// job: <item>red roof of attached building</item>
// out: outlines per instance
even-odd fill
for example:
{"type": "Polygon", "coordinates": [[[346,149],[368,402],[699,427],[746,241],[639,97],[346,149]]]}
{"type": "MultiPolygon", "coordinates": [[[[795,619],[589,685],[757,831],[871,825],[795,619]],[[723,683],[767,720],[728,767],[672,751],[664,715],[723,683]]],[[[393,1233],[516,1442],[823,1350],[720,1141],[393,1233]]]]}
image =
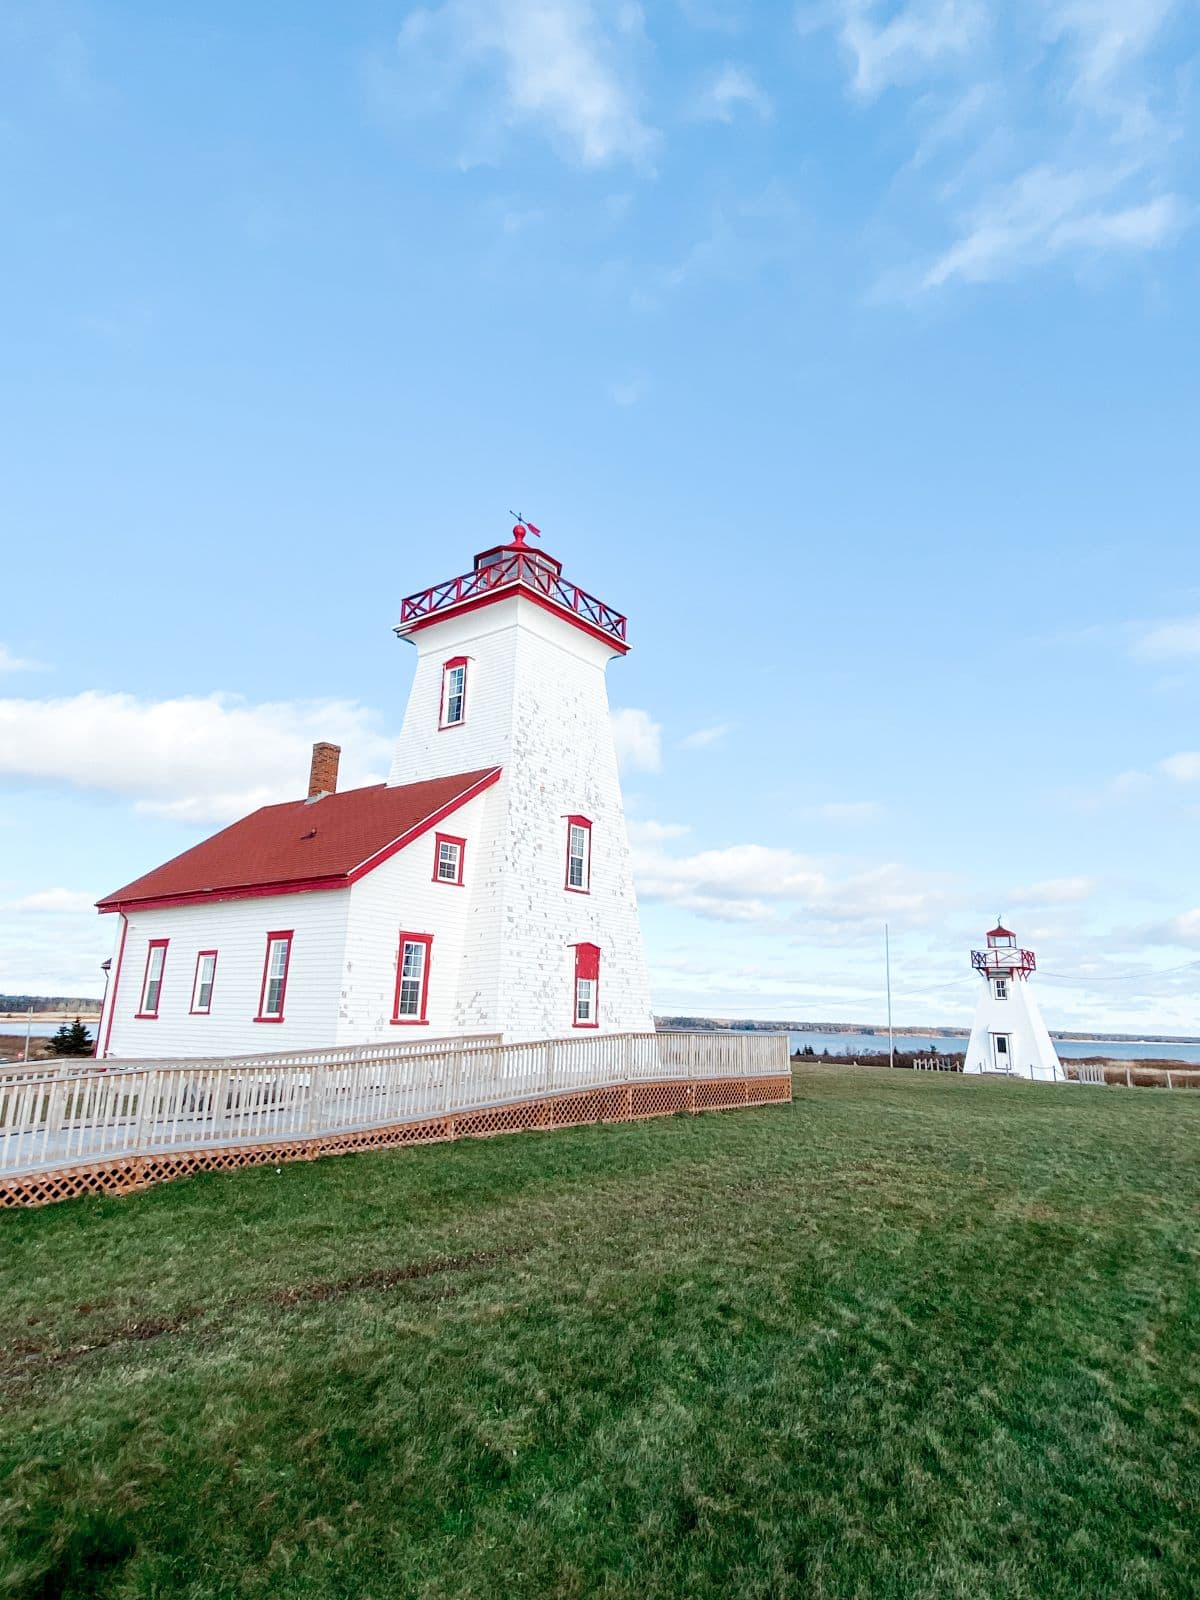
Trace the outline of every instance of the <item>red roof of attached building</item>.
{"type": "Polygon", "coordinates": [[[495,782],[502,769],[492,768],[400,786],[377,785],[325,795],[314,801],[296,801],[263,807],[97,902],[101,911],[345,887],[380,864],[495,782]]]}

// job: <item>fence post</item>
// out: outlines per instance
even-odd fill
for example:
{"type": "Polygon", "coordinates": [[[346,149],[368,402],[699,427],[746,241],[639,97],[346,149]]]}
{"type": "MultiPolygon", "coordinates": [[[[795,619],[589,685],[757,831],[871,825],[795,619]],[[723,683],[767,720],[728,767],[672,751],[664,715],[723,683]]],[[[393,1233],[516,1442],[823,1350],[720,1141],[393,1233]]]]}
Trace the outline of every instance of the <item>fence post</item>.
{"type": "Polygon", "coordinates": [[[315,1135],[322,1130],[322,1102],[326,1074],[322,1069],[314,1067],[310,1075],[310,1090],[308,1123],[307,1130],[310,1135],[315,1135]]]}

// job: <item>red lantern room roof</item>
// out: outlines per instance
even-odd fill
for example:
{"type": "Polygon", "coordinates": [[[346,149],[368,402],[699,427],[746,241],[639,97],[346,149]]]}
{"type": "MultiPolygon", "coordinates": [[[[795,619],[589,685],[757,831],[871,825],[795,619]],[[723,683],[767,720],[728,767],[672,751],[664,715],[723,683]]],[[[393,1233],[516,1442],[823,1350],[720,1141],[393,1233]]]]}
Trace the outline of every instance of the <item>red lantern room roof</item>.
{"type": "Polygon", "coordinates": [[[1015,934],[998,922],[996,927],[989,931],[986,937],[990,939],[1003,937],[1010,938],[1015,938],[1015,934]]]}
{"type": "Polygon", "coordinates": [[[517,593],[605,643],[622,656],[628,650],[626,617],[562,577],[562,564],[527,542],[527,535],[540,532],[532,524],[517,521],[511,542],[478,553],[472,571],[406,597],[401,604],[401,619],[395,630],[402,638],[447,617],[470,611],[517,593]]]}

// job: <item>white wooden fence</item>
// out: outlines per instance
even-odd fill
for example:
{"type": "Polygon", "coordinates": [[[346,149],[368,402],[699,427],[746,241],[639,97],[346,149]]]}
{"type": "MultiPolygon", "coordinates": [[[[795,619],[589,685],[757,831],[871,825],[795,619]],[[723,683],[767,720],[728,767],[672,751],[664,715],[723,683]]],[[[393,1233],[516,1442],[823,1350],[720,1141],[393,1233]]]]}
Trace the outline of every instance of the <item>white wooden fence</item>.
{"type": "Polygon", "coordinates": [[[790,1071],[786,1035],[730,1033],[601,1034],[506,1045],[493,1036],[221,1059],[107,1063],[71,1077],[66,1074],[79,1063],[59,1063],[59,1070],[0,1083],[0,1176],[100,1159],[172,1149],[308,1138],[465,1111],[593,1087],[652,1080],[786,1076],[790,1071]]]}

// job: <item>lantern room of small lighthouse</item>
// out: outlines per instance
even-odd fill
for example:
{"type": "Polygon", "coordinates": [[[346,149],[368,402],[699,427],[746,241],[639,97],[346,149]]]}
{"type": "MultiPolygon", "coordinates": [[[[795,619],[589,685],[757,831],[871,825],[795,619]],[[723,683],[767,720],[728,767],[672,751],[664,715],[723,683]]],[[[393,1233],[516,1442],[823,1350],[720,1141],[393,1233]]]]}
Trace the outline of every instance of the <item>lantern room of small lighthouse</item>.
{"type": "Polygon", "coordinates": [[[971,951],[971,964],[983,981],[964,1063],[964,1073],[998,1073],[1048,1081],[1066,1078],[1028,982],[1037,965],[1034,951],[1019,946],[1015,934],[1000,922],[986,935],[986,948],[971,951]]]}

